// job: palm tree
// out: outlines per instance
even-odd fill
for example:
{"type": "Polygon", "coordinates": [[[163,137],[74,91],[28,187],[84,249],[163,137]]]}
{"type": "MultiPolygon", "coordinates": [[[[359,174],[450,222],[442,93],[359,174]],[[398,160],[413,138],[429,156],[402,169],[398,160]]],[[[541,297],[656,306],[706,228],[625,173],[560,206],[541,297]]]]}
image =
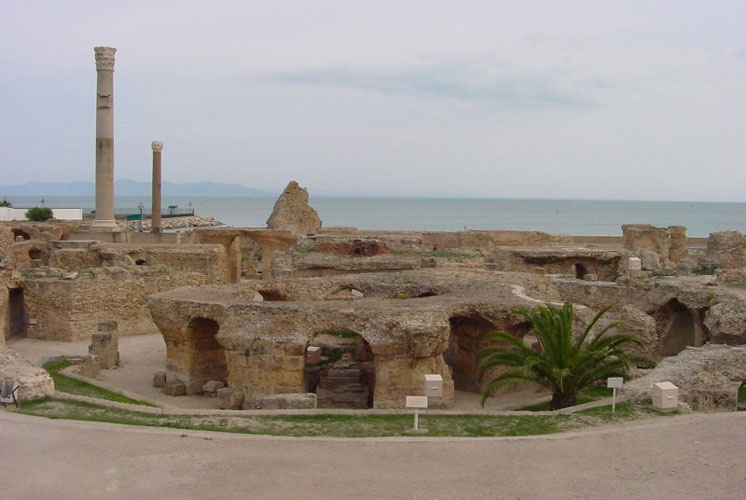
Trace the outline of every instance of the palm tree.
{"type": "Polygon", "coordinates": [[[532,308],[522,307],[515,311],[531,323],[541,347],[539,352],[527,347],[522,340],[503,332],[492,332],[483,338],[490,341],[507,342],[508,346],[481,349],[477,356],[480,380],[497,367],[512,367],[507,371],[496,374],[485,386],[482,393],[482,404],[500,388],[514,386],[524,383],[534,383],[551,389],[553,394],[550,406],[552,410],[574,405],[578,392],[598,381],[613,376],[626,376],[632,365],[652,365],[652,360],[626,353],[621,347],[627,344],[644,345],[638,337],[628,334],[606,335],[611,330],[619,326],[616,322],[606,325],[594,337],[590,334],[601,317],[612,308],[606,307],[599,311],[580,336],[573,338],[573,304],[569,300],[559,309],[549,304],[532,308]]]}

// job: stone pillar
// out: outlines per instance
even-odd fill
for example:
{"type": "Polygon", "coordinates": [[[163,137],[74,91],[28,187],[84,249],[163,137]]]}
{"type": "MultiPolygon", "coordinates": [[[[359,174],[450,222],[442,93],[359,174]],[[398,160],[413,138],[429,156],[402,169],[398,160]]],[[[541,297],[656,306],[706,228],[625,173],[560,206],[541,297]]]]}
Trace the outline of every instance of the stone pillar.
{"type": "Polygon", "coordinates": [[[92,335],[92,341],[89,347],[89,354],[93,356],[99,368],[105,369],[109,369],[119,365],[118,338],[118,324],[114,321],[106,321],[98,324],[97,332],[92,335]]]}
{"type": "Polygon", "coordinates": [[[163,147],[163,142],[159,141],[153,141],[151,145],[153,151],[152,184],[152,208],[151,233],[158,234],[162,233],[161,222],[161,154],[163,147]]]}
{"type": "Polygon", "coordinates": [[[114,144],[113,103],[113,75],[116,49],[111,47],[94,47],[97,75],[96,128],[96,211],[92,229],[114,231],[118,230],[115,220],[114,205],[114,144]]]}

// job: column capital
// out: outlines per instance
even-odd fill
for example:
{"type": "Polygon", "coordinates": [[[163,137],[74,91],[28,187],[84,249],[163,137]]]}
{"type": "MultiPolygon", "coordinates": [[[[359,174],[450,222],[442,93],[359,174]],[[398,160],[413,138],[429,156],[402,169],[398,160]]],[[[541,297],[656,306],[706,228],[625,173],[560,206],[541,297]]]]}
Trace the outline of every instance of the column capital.
{"type": "Polygon", "coordinates": [[[161,141],[153,141],[151,144],[151,145],[153,152],[161,152],[163,148],[163,142],[161,141]]]}
{"type": "Polygon", "coordinates": [[[95,47],[94,50],[95,54],[96,66],[97,71],[104,70],[108,70],[113,71],[114,69],[116,48],[110,47],[95,47]]]}

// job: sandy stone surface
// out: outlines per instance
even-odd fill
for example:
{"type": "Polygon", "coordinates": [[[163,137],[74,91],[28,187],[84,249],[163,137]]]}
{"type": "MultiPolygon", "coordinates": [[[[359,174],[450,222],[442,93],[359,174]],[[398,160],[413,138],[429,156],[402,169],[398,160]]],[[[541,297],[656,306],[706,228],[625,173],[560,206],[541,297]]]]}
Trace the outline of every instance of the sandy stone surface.
{"type": "Polygon", "coordinates": [[[13,481],[4,481],[3,498],[72,498],[142,499],[228,498],[297,499],[326,498],[462,499],[497,498],[529,500],[536,499],[741,499],[746,485],[746,413],[695,414],[630,424],[619,429],[605,429],[539,438],[460,439],[319,439],[273,438],[163,429],[150,429],[97,423],[54,421],[0,411],[0,426],[4,431],[0,468],[13,481]]]}

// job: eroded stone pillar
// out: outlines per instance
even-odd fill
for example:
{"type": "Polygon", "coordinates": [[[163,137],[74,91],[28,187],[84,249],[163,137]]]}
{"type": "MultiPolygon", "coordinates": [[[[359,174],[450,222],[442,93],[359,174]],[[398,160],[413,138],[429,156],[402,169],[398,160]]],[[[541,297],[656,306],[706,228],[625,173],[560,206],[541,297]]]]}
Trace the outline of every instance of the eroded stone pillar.
{"type": "Polygon", "coordinates": [[[114,203],[114,144],[113,103],[113,76],[116,48],[108,47],[94,47],[95,54],[97,77],[96,123],[96,212],[92,227],[93,229],[113,231],[119,229],[115,222],[114,203]]]}
{"type": "Polygon", "coordinates": [[[159,141],[153,141],[151,145],[153,150],[152,191],[152,210],[151,229],[152,233],[159,234],[162,232],[161,223],[161,154],[163,147],[163,142],[159,141]]]}

